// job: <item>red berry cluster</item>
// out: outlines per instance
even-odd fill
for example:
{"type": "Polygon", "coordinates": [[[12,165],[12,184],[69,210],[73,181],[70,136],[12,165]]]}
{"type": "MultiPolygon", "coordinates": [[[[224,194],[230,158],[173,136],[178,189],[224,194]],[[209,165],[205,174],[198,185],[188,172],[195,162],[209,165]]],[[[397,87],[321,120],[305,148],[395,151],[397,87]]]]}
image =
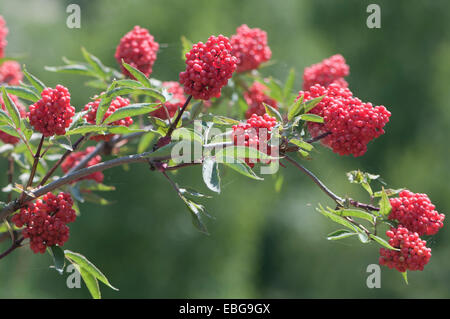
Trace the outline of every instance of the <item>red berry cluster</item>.
{"type": "MultiPolygon", "coordinates": [[[[86,150],[72,153],[62,162],[61,167],[63,172],[66,173],[72,168],[77,165],[86,156],[91,153],[95,150],[95,146],[91,146],[86,148],[86,150]]],[[[91,174],[83,177],[73,182],[76,182],[84,179],[88,179],[96,181],[98,183],[102,183],[105,175],[101,172],[95,172],[91,174]]],[[[101,162],[101,155],[97,155],[88,161],[85,167],[89,167],[97,164],[101,162]]]]}
{"type": "Polygon", "coordinates": [[[445,214],[440,214],[435,210],[435,206],[431,202],[429,198],[426,194],[414,193],[408,190],[404,190],[399,193],[399,198],[390,198],[392,209],[388,219],[394,220],[398,220],[398,222],[410,230],[416,232],[420,235],[435,235],[443,226],[443,222],[445,218],[445,214]]]}
{"type": "MultiPolygon", "coordinates": [[[[232,139],[235,145],[240,146],[245,146],[255,148],[262,152],[270,155],[271,150],[268,146],[268,141],[270,140],[272,128],[278,123],[275,118],[270,116],[266,113],[262,116],[254,114],[248,119],[247,119],[246,123],[242,123],[233,126],[232,139]]],[[[254,165],[255,159],[245,159],[246,163],[251,167],[255,166],[254,165]]]]}
{"type": "Polygon", "coordinates": [[[17,227],[21,227],[26,226],[22,233],[24,237],[30,239],[30,247],[36,253],[45,253],[47,247],[57,245],[62,247],[69,237],[69,229],[66,224],[76,221],[76,211],[72,209],[73,201],[70,194],[61,192],[57,196],[49,192],[40,199],[37,199],[35,203],[31,203],[26,207],[21,209],[19,213],[13,216],[12,221],[17,227]]]}
{"type": "Polygon", "coordinates": [[[371,103],[364,103],[360,100],[352,95],[351,91],[336,84],[332,84],[326,88],[317,84],[311,87],[309,91],[299,91],[299,99],[302,95],[305,102],[317,97],[324,96],[320,103],[319,103],[309,112],[324,117],[324,124],[309,122],[307,126],[311,136],[316,137],[327,132],[332,133],[321,140],[322,144],[331,148],[336,153],[343,155],[347,155],[351,154],[356,157],[364,154],[367,150],[367,144],[384,133],[383,128],[389,120],[391,113],[383,106],[377,106],[373,107],[371,103]]]}
{"type": "MultiPolygon", "coordinates": [[[[14,136],[10,135],[5,132],[0,130],[0,140],[1,140],[5,143],[13,144],[17,144],[20,140],[20,139],[14,136]]],[[[25,117],[26,116],[26,112],[24,106],[23,106],[15,95],[8,94],[9,96],[13,101],[17,107],[19,111],[21,117],[25,117]]],[[[8,110],[7,110],[2,97],[0,94],[0,101],[1,109],[7,113],[8,115],[8,110]]]]}
{"type": "Polygon", "coordinates": [[[157,117],[161,119],[165,119],[172,118],[175,114],[177,110],[183,106],[186,100],[183,89],[178,82],[169,81],[164,83],[163,81],[162,86],[167,89],[168,92],[172,94],[172,98],[164,103],[162,107],[150,113],[151,116],[157,117]]]}
{"type": "Polygon", "coordinates": [[[246,112],[245,117],[248,119],[254,114],[262,116],[266,113],[265,107],[263,103],[267,104],[271,106],[276,109],[278,109],[277,102],[273,99],[266,95],[265,92],[269,89],[265,85],[259,82],[255,81],[249,89],[249,90],[244,93],[244,98],[249,106],[248,110],[246,112]]]}
{"type": "MultiPolygon", "coordinates": [[[[98,99],[85,105],[84,110],[88,112],[84,117],[88,123],[92,124],[96,124],[96,116],[97,112],[101,99],[98,99]]],[[[118,109],[129,105],[130,101],[126,98],[119,96],[118,95],[111,103],[109,107],[104,116],[103,121],[118,109]]],[[[133,120],[130,116],[125,118],[121,119],[108,124],[109,125],[115,125],[126,126],[128,127],[133,124],[133,120]]],[[[115,134],[107,134],[105,135],[96,135],[89,138],[92,140],[99,141],[103,140],[104,141],[109,141],[115,134]]]]}
{"type": "Polygon", "coordinates": [[[149,33],[147,29],[136,26],[123,37],[122,37],[119,44],[116,49],[115,57],[121,68],[123,74],[129,77],[133,76],[122,66],[122,59],[128,64],[139,70],[147,76],[149,76],[152,72],[152,68],[157,56],[157,52],[159,49],[159,44],[155,41],[153,36],[149,33]]]}
{"type": "Polygon", "coordinates": [[[19,85],[21,80],[23,79],[23,76],[20,65],[18,62],[14,61],[4,61],[0,66],[0,83],[5,83],[9,85],[19,85]]]}
{"type": "Polygon", "coordinates": [[[250,28],[245,24],[244,24],[237,28],[237,33],[231,37],[231,44],[233,48],[232,53],[238,60],[238,63],[236,72],[242,72],[257,69],[261,63],[268,61],[271,57],[271,51],[267,43],[267,33],[259,28],[250,28]]]}
{"type": "Polygon", "coordinates": [[[184,87],[184,92],[188,95],[192,95],[195,99],[208,100],[212,97],[220,97],[221,93],[221,88],[228,82],[236,68],[237,59],[231,53],[232,48],[229,39],[222,35],[217,36],[219,37],[211,36],[205,44],[201,42],[194,44],[192,49],[186,55],[186,70],[180,73],[179,77],[179,81],[184,87]]]}
{"type": "Polygon", "coordinates": [[[423,270],[425,265],[428,263],[431,256],[431,249],[426,247],[426,241],[419,238],[419,233],[410,231],[407,228],[400,225],[398,228],[392,228],[385,233],[389,238],[389,245],[400,250],[393,250],[385,248],[381,248],[380,251],[379,264],[384,265],[390,268],[394,268],[401,272],[418,270],[423,270]]]}
{"type": "Polygon", "coordinates": [[[4,50],[7,45],[6,37],[8,33],[8,28],[6,27],[6,23],[3,17],[0,14],[0,58],[3,58],[4,56],[4,50]]]}
{"type": "Polygon", "coordinates": [[[75,113],[75,108],[70,105],[70,94],[67,88],[61,85],[57,85],[55,89],[49,88],[45,88],[41,93],[41,99],[29,107],[29,111],[27,115],[31,124],[35,130],[41,133],[46,137],[57,135],[65,135],[65,130],[72,122],[72,118],[75,113]]]}
{"type": "Polygon", "coordinates": [[[319,84],[326,87],[333,83],[337,84],[342,87],[347,87],[348,83],[342,78],[349,74],[349,66],[347,65],[343,56],[339,54],[336,54],[318,63],[305,68],[303,76],[303,89],[308,90],[312,85],[319,84]]]}

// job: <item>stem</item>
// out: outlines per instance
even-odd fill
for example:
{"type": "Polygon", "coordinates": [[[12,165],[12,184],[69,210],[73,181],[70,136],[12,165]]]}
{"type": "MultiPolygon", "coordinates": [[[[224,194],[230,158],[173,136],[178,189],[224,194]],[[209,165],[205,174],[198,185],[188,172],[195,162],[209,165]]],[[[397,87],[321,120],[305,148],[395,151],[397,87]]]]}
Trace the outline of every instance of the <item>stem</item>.
{"type": "MultiPolygon", "coordinates": [[[[30,176],[26,185],[25,190],[26,190],[31,186],[36,172],[37,166],[39,162],[40,156],[40,154],[45,137],[42,135],[41,139],[36,152],[34,156],[34,160],[32,168],[30,174],[30,176]]],[[[22,192],[22,198],[23,196],[24,192],[23,194],[22,192]]]]}
{"type": "Polygon", "coordinates": [[[85,135],[84,135],[77,140],[73,145],[72,151],[68,150],[67,150],[63,155],[46,174],[41,181],[38,186],[40,186],[44,185],[47,180],[51,177],[56,170],[61,164],[73,151],[77,150],[83,141],[87,138],[89,134],[85,135]]]}
{"type": "Polygon", "coordinates": [[[8,249],[0,255],[0,259],[4,258],[17,248],[22,246],[21,245],[22,241],[26,238],[23,237],[19,239],[14,241],[13,242],[9,249],[8,249]]]}
{"type": "Polygon", "coordinates": [[[284,158],[302,171],[309,177],[313,180],[313,182],[319,186],[322,190],[340,206],[341,206],[344,201],[344,200],[335,194],[330,190],[310,171],[303,166],[287,155],[286,154],[284,158]]]}
{"type": "Polygon", "coordinates": [[[175,129],[176,128],[179,121],[180,121],[181,117],[188,105],[192,98],[192,95],[189,95],[184,104],[173,123],[171,125],[165,137],[170,137],[172,133],[175,129]]]}
{"type": "Polygon", "coordinates": [[[331,132],[327,132],[323,133],[313,138],[307,140],[304,142],[310,143],[310,144],[320,140],[331,134],[331,132]]]}
{"type": "MultiPolygon", "coordinates": [[[[12,186],[13,182],[14,168],[14,160],[12,156],[11,155],[8,157],[8,161],[9,165],[7,173],[8,179],[8,184],[12,186]]],[[[9,203],[12,199],[12,189],[8,194],[7,199],[9,203]]]]}

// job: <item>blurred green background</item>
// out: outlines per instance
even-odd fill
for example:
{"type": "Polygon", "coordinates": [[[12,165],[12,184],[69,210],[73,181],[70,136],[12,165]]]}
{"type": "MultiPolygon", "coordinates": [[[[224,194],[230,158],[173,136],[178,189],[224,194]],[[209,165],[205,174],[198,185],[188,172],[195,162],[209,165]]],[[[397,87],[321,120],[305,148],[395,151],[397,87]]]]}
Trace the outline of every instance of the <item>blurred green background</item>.
{"type": "MultiPolygon", "coordinates": [[[[355,95],[376,105],[384,105],[393,113],[385,134],[370,144],[368,152],[361,158],[341,157],[319,146],[312,161],[304,163],[341,196],[350,195],[366,200],[358,186],[347,182],[345,172],[358,169],[381,175],[390,187],[407,187],[413,191],[427,193],[440,212],[450,212],[449,159],[450,113],[450,4],[447,0],[421,1],[376,1],[381,7],[381,29],[366,28],[367,5],[375,1],[347,1],[264,1],[260,0],[234,1],[129,0],[113,1],[1,0],[0,9],[9,26],[7,55],[25,55],[21,62],[49,85],[63,84],[70,89],[74,105],[80,109],[96,91],[83,87],[84,77],[45,72],[44,65],[62,65],[61,56],[81,60],[80,46],[84,46],[108,65],[117,66],[113,56],[119,39],[135,25],[146,26],[161,46],[152,76],[164,80],[176,80],[182,68],[180,36],[184,35],[193,41],[204,41],[212,34],[230,35],[243,23],[266,30],[275,63],[261,72],[284,79],[292,66],[297,72],[296,90],[301,89],[301,78],[304,67],[337,53],[343,54],[352,69],[348,81],[355,95]],[[81,29],[66,28],[66,5],[77,2],[81,7],[81,29]]],[[[149,172],[146,166],[133,165],[129,171],[117,168],[105,172],[105,183],[116,186],[118,191],[105,195],[115,203],[108,206],[81,204],[82,215],[71,227],[71,237],[64,247],[83,254],[96,264],[121,291],[115,292],[104,286],[101,291],[106,298],[424,298],[450,298],[450,233],[447,226],[428,242],[434,256],[423,272],[409,273],[409,286],[405,285],[399,273],[382,267],[381,289],[368,289],[366,267],[378,260],[378,245],[363,246],[355,239],[329,242],[325,235],[339,227],[313,210],[317,203],[333,204],[305,175],[292,168],[280,168],[285,180],[280,193],[274,192],[274,178],[267,176],[264,182],[257,182],[224,170],[222,194],[204,202],[215,220],[208,220],[210,237],[199,233],[191,224],[190,216],[165,179],[159,174],[149,172]]],[[[28,249],[20,249],[0,262],[0,298],[88,298],[87,288],[67,289],[66,274],[61,277],[50,267],[50,255],[35,255],[28,249]]],[[[191,186],[208,193],[201,179],[200,169],[195,167],[180,171],[175,178],[182,186],[191,186]]],[[[6,176],[2,176],[2,185],[6,185],[6,176]]],[[[9,243],[0,245],[3,251],[9,243]]]]}

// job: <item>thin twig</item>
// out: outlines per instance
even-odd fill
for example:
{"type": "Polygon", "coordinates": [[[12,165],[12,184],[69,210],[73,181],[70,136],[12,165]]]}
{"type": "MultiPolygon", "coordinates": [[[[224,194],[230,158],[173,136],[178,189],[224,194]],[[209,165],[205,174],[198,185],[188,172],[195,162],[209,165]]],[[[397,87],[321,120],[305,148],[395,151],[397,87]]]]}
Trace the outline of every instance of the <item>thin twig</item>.
{"type": "Polygon", "coordinates": [[[53,166],[47,173],[43,178],[39,184],[39,186],[40,186],[44,185],[47,180],[51,177],[56,170],[61,164],[73,151],[77,150],[80,145],[81,147],[82,142],[90,135],[86,134],[79,138],[73,145],[72,150],[67,150],[63,155],[53,166]]]}
{"type": "Polygon", "coordinates": [[[173,123],[170,126],[167,132],[165,137],[170,137],[172,133],[175,129],[177,127],[179,120],[180,122],[181,117],[188,105],[192,98],[192,95],[189,95],[180,111],[177,116],[173,123]]]}
{"type": "Polygon", "coordinates": [[[11,253],[13,251],[19,247],[21,247],[21,245],[22,241],[26,238],[23,237],[17,240],[13,241],[12,245],[6,251],[1,254],[0,255],[0,259],[4,258],[5,257],[11,253]]]}
{"type": "MultiPolygon", "coordinates": [[[[37,168],[40,158],[40,154],[45,137],[42,134],[42,136],[35,154],[33,164],[28,181],[24,189],[26,191],[32,184],[37,168]]],[[[22,199],[25,193],[25,192],[23,192],[21,196],[22,199]]]]}
{"type": "Polygon", "coordinates": [[[330,132],[327,132],[323,133],[317,136],[307,140],[305,142],[310,144],[320,140],[326,137],[332,133],[330,132]]]}

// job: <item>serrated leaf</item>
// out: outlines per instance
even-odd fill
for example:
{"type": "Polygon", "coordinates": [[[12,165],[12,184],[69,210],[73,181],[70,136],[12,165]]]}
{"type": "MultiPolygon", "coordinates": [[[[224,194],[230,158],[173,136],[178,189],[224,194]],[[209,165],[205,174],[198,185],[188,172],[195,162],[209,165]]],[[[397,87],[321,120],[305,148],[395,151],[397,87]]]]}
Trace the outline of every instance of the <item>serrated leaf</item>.
{"type": "Polygon", "coordinates": [[[211,196],[203,194],[192,189],[186,188],[179,188],[178,191],[183,195],[187,195],[200,198],[212,198],[211,196]]]}
{"type": "Polygon", "coordinates": [[[63,274],[65,263],[65,256],[64,252],[61,248],[61,247],[55,245],[50,247],[52,256],[53,257],[55,270],[61,275],[63,274]]]}
{"type": "Polygon", "coordinates": [[[229,159],[225,158],[225,162],[220,163],[227,166],[231,168],[241,174],[250,178],[257,180],[262,180],[264,179],[258,176],[254,173],[254,172],[243,160],[239,159],[229,159]]]}
{"type": "Polygon", "coordinates": [[[21,119],[20,128],[26,140],[29,141],[32,136],[33,132],[33,129],[27,118],[23,118],[21,119]]]}
{"type": "Polygon", "coordinates": [[[67,131],[69,131],[73,129],[75,127],[81,122],[83,121],[83,117],[89,112],[87,111],[83,111],[75,113],[74,118],[73,116],[72,121],[71,123],[67,129],[67,131]]]}
{"type": "Polygon", "coordinates": [[[112,289],[117,291],[119,290],[110,284],[110,283],[104,274],[91,262],[84,256],[78,253],[69,250],[65,250],[64,253],[66,257],[67,258],[73,262],[77,264],[83,269],[100,281],[112,289]]]}
{"type": "Polygon", "coordinates": [[[127,117],[131,117],[143,114],[146,114],[156,110],[161,107],[161,103],[139,103],[135,104],[132,104],[118,109],[104,120],[103,124],[111,123],[122,119],[127,117]]]}
{"type": "Polygon", "coordinates": [[[218,150],[215,154],[216,160],[221,163],[224,162],[224,159],[244,159],[242,158],[249,159],[259,159],[264,161],[268,161],[273,159],[277,159],[266,154],[256,149],[251,147],[241,146],[228,146],[218,150]]]}
{"type": "Polygon", "coordinates": [[[135,128],[117,125],[107,125],[105,129],[105,133],[114,134],[128,134],[141,132],[145,132],[147,130],[143,129],[135,128]]]}
{"type": "Polygon", "coordinates": [[[304,141],[297,139],[294,138],[294,139],[289,140],[289,142],[307,151],[311,151],[314,147],[314,146],[304,141]]]}
{"type": "Polygon", "coordinates": [[[152,143],[156,136],[157,135],[153,132],[151,132],[144,134],[140,139],[138,144],[137,151],[138,153],[142,153],[148,149],[152,143]]]}
{"type": "Polygon", "coordinates": [[[201,217],[201,213],[204,213],[204,208],[203,206],[192,201],[179,194],[181,198],[191,213],[192,221],[193,224],[197,229],[206,234],[209,234],[206,226],[203,222],[201,217]]]}
{"type": "Polygon", "coordinates": [[[17,96],[20,98],[30,101],[34,103],[40,99],[40,96],[38,95],[33,91],[27,88],[16,86],[4,86],[4,87],[9,94],[12,94],[17,96]]]}
{"type": "Polygon", "coordinates": [[[320,204],[319,206],[316,210],[323,215],[327,217],[333,221],[350,229],[354,231],[355,232],[359,232],[359,229],[354,225],[348,221],[344,218],[335,214],[333,210],[329,209],[330,211],[325,210],[320,204]]]}
{"type": "Polygon", "coordinates": [[[135,78],[138,81],[145,87],[150,88],[152,87],[151,83],[147,77],[146,75],[136,68],[128,64],[122,60],[122,64],[135,78]]]}
{"type": "Polygon", "coordinates": [[[203,160],[202,169],[202,173],[203,179],[207,187],[211,190],[215,192],[220,193],[220,176],[219,172],[218,163],[212,158],[206,158],[203,160]]]}
{"type": "Polygon", "coordinates": [[[327,235],[327,240],[338,240],[350,237],[356,235],[358,235],[358,233],[349,231],[348,230],[340,229],[342,230],[337,230],[327,235]]]}
{"type": "Polygon", "coordinates": [[[122,79],[120,80],[116,80],[115,82],[118,86],[122,86],[134,88],[142,87],[142,84],[139,82],[135,80],[129,79],[122,79]]]}
{"type": "Polygon", "coordinates": [[[14,123],[10,116],[6,112],[1,109],[0,110],[0,123],[10,125],[14,125],[14,123]]]}
{"type": "Polygon", "coordinates": [[[371,238],[377,242],[382,246],[391,250],[394,250],[399,251],[399,249],[397,248],[392,247],[386,240],[378,236],[371,234],[370,233],[370,238],[371,238]]]}
{"type": "Polygon", "coordinates": [[[6,88],[2,88],[2,92],[4,104],[10,116],[14,123],[16,128],[20,128],[20,114],[18,109],[14,102],[9,95],[5,89],[6,88]]]}
{"type": "Polygon", "coordinates": [[[23,72],[26,77],[33,87],[37,90],[39,94],[46,88],[46,85],[39,79],[33,75],[28,72],[25,68],[23,68],[23,72]]]}
{"type": "Polygon", "coordinates": [[[203,108],[203,102],[199,101],[198,101],[191,106],[190,111],[190,118],[189,118],[191,121],[196,119],[201,112],[203,108]]]}
{"type": "Polygon", "coordinates": [[[236,125],[240,123],[238,120],[235,120],[224,116],[216,115],[212,119],[214,123],[224,125],[236,125]]]}

